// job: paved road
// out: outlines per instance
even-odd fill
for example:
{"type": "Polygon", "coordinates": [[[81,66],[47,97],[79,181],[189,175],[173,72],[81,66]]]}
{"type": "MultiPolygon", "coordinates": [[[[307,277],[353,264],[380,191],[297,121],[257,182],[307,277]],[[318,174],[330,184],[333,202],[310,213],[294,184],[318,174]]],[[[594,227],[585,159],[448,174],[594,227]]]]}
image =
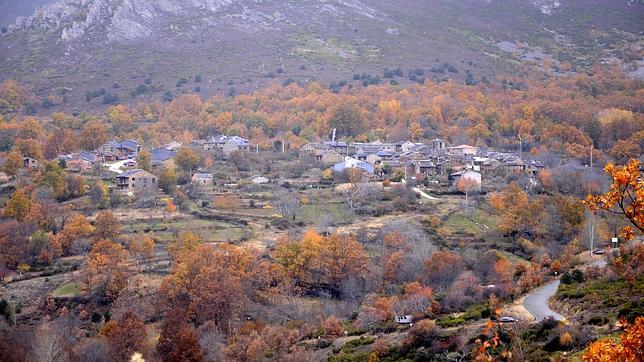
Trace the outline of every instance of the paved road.
{"type": "Polygon", "coordinates": [[[560,283],[560,280],[555,280],[538,289],[534,290],[527,295],[524,300],[524,306],[535,318],[535,322],[539,322],[549,317],[553,317],[556,320],[564,320],[565,318],[559,314],[551,310],[548,306],[548,300],[555,294],[560,283]]]}
{"type": "Polygon", "coordinates": [[[117,162],[110,164],[105,163],[103,166],[107,166],[111,172],[113,172],[117,174],[122,174],[123,172],[120,167],[124,167],[126,163],[132,161],[132,160],[127,159],[125,160],[117,161],[117,162]]]}
{"type": "MultiPolygon", "coordinates": [[[[565,317],[551,310],[548,305],[549,300],[557,291],[560,281],[557,279],[540,288],[534,290],[524,297],[524,306],[535,318],[535,323],[539,322],[549,317],[553,317],[556,320],[564,320],[565,317]]],[[[595,266],[601,268],[607,265],[606,261],[603,258],[598,260],[593,261],[589,266],[595,266]]]]}

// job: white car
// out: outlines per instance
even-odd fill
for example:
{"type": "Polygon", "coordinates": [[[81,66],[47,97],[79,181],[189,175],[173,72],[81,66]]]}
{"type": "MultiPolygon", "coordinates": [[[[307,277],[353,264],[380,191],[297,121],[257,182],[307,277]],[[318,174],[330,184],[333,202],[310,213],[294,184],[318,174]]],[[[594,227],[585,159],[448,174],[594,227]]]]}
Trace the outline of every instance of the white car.
{"type": "Polygon", "coordinates": [[[505,323],[509,323],[518,322],[518,320],[512,317],[506,316],[500,318],[500,322],[505,323]]]}

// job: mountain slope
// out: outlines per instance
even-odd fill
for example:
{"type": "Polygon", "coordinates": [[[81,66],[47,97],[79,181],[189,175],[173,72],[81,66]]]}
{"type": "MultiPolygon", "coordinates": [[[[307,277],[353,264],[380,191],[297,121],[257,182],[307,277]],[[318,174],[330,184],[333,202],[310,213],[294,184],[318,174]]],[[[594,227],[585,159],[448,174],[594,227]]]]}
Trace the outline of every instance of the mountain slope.
{"type": "Polygon", "coordinates": [[[33,16],[19,19],[9,32],[0,38],[0,78],[16,78],[33,85],[36,94],[42,98],[63,93],[72,104],[85,98],[85,94],[102,88],[125,99],[136,96],[160,97],[163,93],[197,89],[206,94],[226,92],[232,87],[245,91],[260,87],[275,77],[282,81],[291,78],[297,81],[319,80],[323,83],[351,78],[354,73],[381,74],[384,67],[422,68],[436,79],[449,77],[463,80],[468,69],[476,79],[501,77],[527,62],[542,68],[544,58],[556,66],[566,61],[575,66],[586,66],[611,57],[622,57],[623,62],[631,62],[641,58],[644,7],[641,2],[557,0],[462,0],[458,1],[436,0],[367,1],[353,0],[294,1],[261,0],[59,0],[37,10],[33,16]],[[641,46],[624,53],[625,39],[641,46]],[[196,74],[205,81],[189,85],[196,74]],[[608,50],[602,53],[594,52],[599,48],[608,50]],[[445,68],[429,73],[430,68],[445,68]]]}

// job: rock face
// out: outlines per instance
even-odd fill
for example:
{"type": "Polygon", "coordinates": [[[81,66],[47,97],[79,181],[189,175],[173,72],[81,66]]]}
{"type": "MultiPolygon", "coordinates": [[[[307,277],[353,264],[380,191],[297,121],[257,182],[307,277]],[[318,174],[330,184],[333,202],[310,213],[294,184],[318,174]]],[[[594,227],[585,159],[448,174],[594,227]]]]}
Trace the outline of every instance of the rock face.
{"type": "Polygon", "coordinates": [[[561,1],[557,0],[531,0],[531,3],[536,7],[544,14],[549,15],[551,14],[561,6],[561,1]]]}
{"type": "Polygon", "coordinates": [[[56,2],[38,8],[32,16],[18,18],[15,25],[10,28],[11,31],[35,29],[60,30],[60,40],[67,42],[78,39],[92,30],[100,30],[109,41],[124,41],[140,39],[152,36],[167,26],[168,21],[184,18],[190,20],[189,28],[193,30],[226,22],[240,29],[248,31],[257,31],[274,25],[280,22],[299,21],[305,19],[290,19],[285,16],[284,11],[294,10],[298,7],[312,6],[318,8],[323,12],[334,12],[341,15],[350,12],[355,15],[374,19],[378,18],[377,12],[358,0],[334,0],[290,2],[275,0],[247,0],[243,1],[223,0],[57,0],[56,2]]]}

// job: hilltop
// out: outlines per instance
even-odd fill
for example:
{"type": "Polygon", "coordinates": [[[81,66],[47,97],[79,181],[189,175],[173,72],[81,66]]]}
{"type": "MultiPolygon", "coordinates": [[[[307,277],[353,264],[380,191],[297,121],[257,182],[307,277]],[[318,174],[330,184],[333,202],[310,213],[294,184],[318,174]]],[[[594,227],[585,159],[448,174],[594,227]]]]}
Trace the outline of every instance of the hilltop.
{"type": "Polygon", "coordinates": [[[562,74],[587,69],[594,64],[617,63],[628,71],[637,70],[640,63],[644,8],[641,2],[516,0],[506,1],[424,1],[416,0],[367,2],[355,0],[306,1],[195,0],[191,1],[105,0],[76,1],[58,0],[37,9],[32,17],[21,17],[0,36],[0,48],[4,49],[0,66],[0,80],[12,78],[31,85],[40,106],[73,109],[88,109],[102,104],[93,97],[108,94],[107,103],[116,101],[136,103],[138,98],[160,99],[184,92],[197,92],[206,95],[246,92],[258,89],[275,80],[283,83],[317,81],[323,84],[346,82],[357,85],[380,82],[411,83],[432,79],[438,81],[453,79],[461,82],[500,81],[518,70],[535,70],[553,74],[562,74]]]}

